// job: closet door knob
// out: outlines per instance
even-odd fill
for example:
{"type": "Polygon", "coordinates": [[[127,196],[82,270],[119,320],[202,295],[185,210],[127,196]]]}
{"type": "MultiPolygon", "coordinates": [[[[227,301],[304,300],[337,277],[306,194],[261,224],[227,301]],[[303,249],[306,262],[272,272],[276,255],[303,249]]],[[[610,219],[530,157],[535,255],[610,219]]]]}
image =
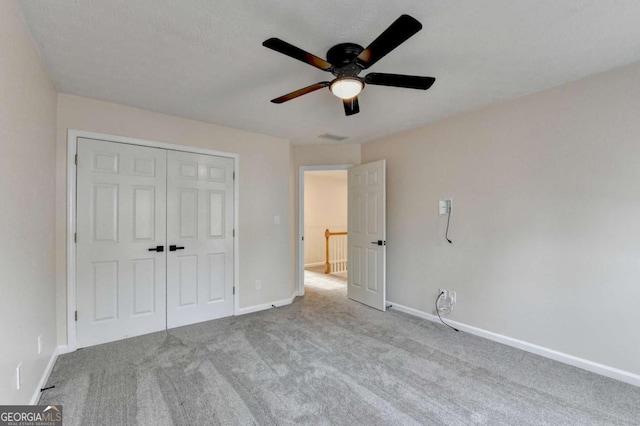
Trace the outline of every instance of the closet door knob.
{"type": "Polygon", "coordinates": [[[149,248],[148,251],[164,252],[164,246],[159,245],[154,248],[149,248]]]}
{"type": "Polygon", "coordinates": [[[170,245],[169,250],[169,251],[173,251],[182,250],[186,247],[182,247],[174,245],[170,245]]]}

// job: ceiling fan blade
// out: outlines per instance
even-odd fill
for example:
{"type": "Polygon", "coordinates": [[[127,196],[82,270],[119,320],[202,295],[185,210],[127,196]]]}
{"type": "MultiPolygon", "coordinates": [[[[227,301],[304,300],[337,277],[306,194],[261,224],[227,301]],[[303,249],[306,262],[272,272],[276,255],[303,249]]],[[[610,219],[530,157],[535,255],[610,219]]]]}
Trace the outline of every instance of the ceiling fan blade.
{"type": "Polygon", "coordinates": [[[312,92],[321,89],[330,85],[330,83],[325,81],[326,82],[320,82],[303,88],[271,100],[272,103],[280,104],[298,97],[312,92]]]}
{"type": "Polygon", "coordinates": [[[367,69],[405,41],[422,29],[422,24],[414,18],[408,15],[402,15],[394,22],[363,51],[356,57],[356,63],[362,68],[367,69]]]}
{"type": "Polygon", "coordinates": [[[413,76],[396,74],[380,73],[370,73],[364,77],[365,83],[373,85],[379,85],[397,87],[416,89],[427,90],[432,86],[436,79],[432,77],[413,76]]]}
{"type": "Polygon", "coordinates": [[[345,112],[345,115],[348,116],[353,115],[359,113],[359,105],[358,98],[357,96],[350,99],[343,99],[343,103],[345,112]]]}
{"type": "Polygon", "coordinates": [[[309,53],[278,38],[271,38],[263,42],[263,46],[281,53],[325,71],[330,71],[334,68],[330,63],[314,55],[309,53]]]}

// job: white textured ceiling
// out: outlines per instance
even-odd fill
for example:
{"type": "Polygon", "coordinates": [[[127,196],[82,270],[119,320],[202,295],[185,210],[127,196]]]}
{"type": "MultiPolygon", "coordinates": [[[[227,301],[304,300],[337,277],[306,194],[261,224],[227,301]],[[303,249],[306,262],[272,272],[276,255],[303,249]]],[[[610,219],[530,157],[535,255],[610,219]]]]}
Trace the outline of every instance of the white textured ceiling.
{"type": "Polygon", "coordinates": [[[393,0],[346,1],[342,0],[174,0],[25,0],[21,4],[26,20],[55,84],[61,92],[108,101],[285,138],[298,145],[336,143],[316,137],[324,132],[350,137],[342,143],[360,143],[486,105],[558,85],[640,60],[640,2],[636,0],[479,0],[475,1],[393,0]],[[268,100],[327,78],[329,74],[261,46],[262,41],[276,36],[323,58],[330,47],[340,42],[355,42],[365,47],[402,13],[411,14],[423,24],[423,29],[367,71],[434,76],[437,81],[428,92],[368,85],[360,96],[360,113],[346,118],[340,101],[325,88],[278,106],[268,100]]]}

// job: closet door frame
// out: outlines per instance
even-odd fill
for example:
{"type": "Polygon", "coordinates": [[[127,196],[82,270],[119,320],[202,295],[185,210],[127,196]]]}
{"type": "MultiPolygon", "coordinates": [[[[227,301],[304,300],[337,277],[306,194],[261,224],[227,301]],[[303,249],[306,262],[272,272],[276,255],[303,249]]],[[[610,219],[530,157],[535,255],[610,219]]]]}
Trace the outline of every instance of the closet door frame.
{"type": "Polygon", "coordinates": [[[140,146],[229,158],[234,160],[235,177],[234,182],[234,224],[235,236],[233,245],[234,257],[234,317],[239,311],[239,295],[241,290],[239,284],[239,154],[154,141],[106,134],[73,129],[69,129],[67,137],[67,172],[66,207],[67,211],[66,250],[67,257],[66,261],[67,283],[67,351],[71,352],[77,350],[77,331],[75,317],[77,306],[76,292],[77,288],[77,264],[76,259],[77,253],[75,240],[77,216],[76,209],[76,184],[77,180],[76,165],[77,146],[78,138],[94,139],[103,141],[121,143],[140,146]]]}

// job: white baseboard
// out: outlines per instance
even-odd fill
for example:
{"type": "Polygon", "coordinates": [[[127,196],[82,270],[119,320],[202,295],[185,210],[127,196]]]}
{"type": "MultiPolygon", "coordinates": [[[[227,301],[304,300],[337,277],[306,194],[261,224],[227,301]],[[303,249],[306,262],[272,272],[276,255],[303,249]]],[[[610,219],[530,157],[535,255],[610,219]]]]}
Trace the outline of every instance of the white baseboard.
{"type": "Polygon", "coordinates": [[[316,262],[314,263],[308,263],[304,264],[305,269],[306,268],[309,267],[324,266],[325,264],[325,262],[316,262]]]}
{"type": "Polygon", "coordinates": [[[56,347],[53,352],[37,386],[30,401],[30,405],[36,405],[40,399],[41,389],[45,386],[57,359],[58,356],[67,352],[67,345],[62,345],[56,347]]]}
{"type": "MultiPolygon", "coordinates": [[[[636,386],[640,387],[640,375],[574,356],[534,344],[499,334],[486,330],[448,319],[445,319],[447,323],[460,330],[494,341],[554,360],[601,375],[611,378],[636,386]]],[[[387,300],[387,305],[392,305],[392,309],[435,322],[440,323],[439,318],[435,315],[429,313],[404,306],[387,300]]]]}
{"type": "Polygon", "coordinates": [[[243,315],[251,313],[257,312],[275,307],[279,307],[293,303],[293,301],[297,296],[297,292],[294,292],[290,298],[280,300],[268,303],[246,307],[244,308],[240,308],[237,315],[243,315]]]}

